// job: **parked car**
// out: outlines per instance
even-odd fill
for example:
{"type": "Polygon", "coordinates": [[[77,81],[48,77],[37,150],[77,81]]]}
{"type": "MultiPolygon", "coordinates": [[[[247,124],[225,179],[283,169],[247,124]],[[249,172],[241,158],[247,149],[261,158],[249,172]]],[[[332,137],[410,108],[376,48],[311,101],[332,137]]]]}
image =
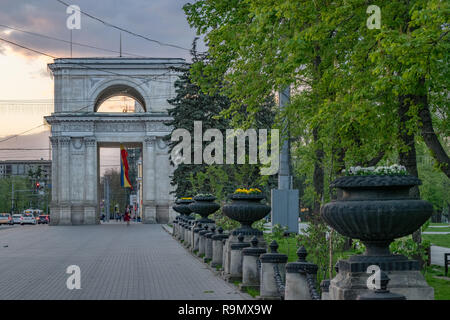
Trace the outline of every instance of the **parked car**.
{"type": "Polygon", "coordinates": [[[48,224],[49,222],[49,216],[47,215],[40,215],[38,218],[38,224],[48,224]]]}
{"type": "Polygon", "coordinates": [[[13,225],[14,223],[12,219],[11,214],[7,213],[0,213],[0,224],[6,224],[13,225]]]}
{"type": "Polygon", "coordinates": [[[19,224],[21,223],[21,219],[22,215],[20,214],[15,214],[11,216],[13,217],[12,218],[13,224],[19,224]]]}
{"type": "Polygon", "coordinates": [[[28,224],[32,224],[36,225],[37,224],[37,220],[36,219],[32,213],[24,213],[21,218],[21,225],[28,224]]]}

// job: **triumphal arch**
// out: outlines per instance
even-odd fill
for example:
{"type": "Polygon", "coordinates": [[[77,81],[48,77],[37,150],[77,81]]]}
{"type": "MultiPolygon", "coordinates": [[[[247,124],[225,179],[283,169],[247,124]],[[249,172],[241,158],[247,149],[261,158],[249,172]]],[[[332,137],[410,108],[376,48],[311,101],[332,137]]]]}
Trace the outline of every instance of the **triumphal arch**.
{"type": "Polygon", "coordinates": [[[163,123],[171,118],[167,114],[169,106],[167,99],[175,96],[174,83],[179,74],[170,67],[179,67],[185,63],[184,59],[173,58],[61,58],[48,65],[54,78],[54,113],[44,118],[51,127],[52,159],[52,186],[51,225],[64,225],[95,224],[99,223],[100,207],[99,180],[99,147],[118,147],[121,143],[126,146],[141,147],[143,167],[142,180],[143,191],[141,212],[144,223],[163,223],[172,218],[173,213],[171,209],[172,201],[170,179],[173,168],[170,164],[167,145],[162,138],[172,130],[163,123]],[[135,100],[141,112],[127,113],[97,113],[99,106],[106,100],[117,95],[130,97],[135,100]]]}

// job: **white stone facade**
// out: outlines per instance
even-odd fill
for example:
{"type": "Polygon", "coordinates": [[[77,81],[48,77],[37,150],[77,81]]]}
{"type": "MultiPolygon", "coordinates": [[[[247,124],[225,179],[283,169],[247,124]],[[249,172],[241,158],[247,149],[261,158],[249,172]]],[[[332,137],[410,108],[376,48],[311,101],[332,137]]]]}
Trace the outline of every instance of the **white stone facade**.
{"type": "Polygon", "coordinates": [[[52,137],[52,189],[51,223],[55,225],[86,224],[99,224],[99,146],[117,147],[122,143],[126,146],[141,147],[143,158],[143,195],[142,210],[144,223],[160,223],[172,220],[175,214],[172,210],[173,197],[168,193],[171,191],[170,178],[173,168],[169,162],[168,148],[162,137],[170,133],[170,129],[163,123],[168,120],[167,109],[171,107],[166,100],[175,95],[173,84],[178,75],[169,67],[185,64],[184,59],[126,58],[76,58],[72,59],[55,59],[54,63],[49,65],[54,77],[55,95],[55,112],[44,119],[51,125],[52,137]],[[136,99],[145,111],[140,113],[96,113],[97,109],[104,100],[117,95],[126,95],[136,99]]]}

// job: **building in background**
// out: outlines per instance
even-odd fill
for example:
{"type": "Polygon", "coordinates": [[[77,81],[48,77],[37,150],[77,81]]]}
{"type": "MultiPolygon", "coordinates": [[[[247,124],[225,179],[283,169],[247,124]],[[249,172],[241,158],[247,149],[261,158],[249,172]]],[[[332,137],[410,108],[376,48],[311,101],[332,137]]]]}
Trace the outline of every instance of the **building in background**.
{"type": "Polygon", "coordinates": [[[0,178],[4,178],[14,176],[24,177],[28,177],[30,172],[36,173],[40,167],[41,172],[41,176],[42,182],[51,182],[51,160],[5,160],[0,162],[0,178]]]}

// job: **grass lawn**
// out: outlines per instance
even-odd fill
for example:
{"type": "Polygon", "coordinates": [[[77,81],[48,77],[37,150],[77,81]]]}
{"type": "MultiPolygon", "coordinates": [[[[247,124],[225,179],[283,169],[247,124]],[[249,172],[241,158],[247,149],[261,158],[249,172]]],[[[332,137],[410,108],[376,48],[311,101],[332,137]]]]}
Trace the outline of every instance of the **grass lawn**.
{"type": "Polygon", "coordinates": [[[438,278],[435,277],[444,277],[444,267],[432,265],[428,267],[425,276],[426,280],[429,285],[434,288],[435,292],[435,300],[450,300],[450,276],[446,279],[438,278]]]}
{"type": "Polygon", "coordinates": [[[292,238],[284,238],[282,239],[277,241],[278,245],[279,245],[278,252],[284,254],[288,255],[288,262],[293,262],[298,260],[298,256],[297,256],[296,252],[298,248],[297,247],[296,239],[292,238]]]}
{"type": "Polygon", "coordinates": [[[445,234],[441,235],[437,234],[422,234],[422,238],[426,240],[429,240],[433,245],[445,247],[450,248],[450,234],[445,234]]]}
{"type": "Polygon", "coordinates": [[[260,295],[260,291],[256,289],[252,288],[246,288],[245,291],[247,293],[254,298],[260,295]]]}

